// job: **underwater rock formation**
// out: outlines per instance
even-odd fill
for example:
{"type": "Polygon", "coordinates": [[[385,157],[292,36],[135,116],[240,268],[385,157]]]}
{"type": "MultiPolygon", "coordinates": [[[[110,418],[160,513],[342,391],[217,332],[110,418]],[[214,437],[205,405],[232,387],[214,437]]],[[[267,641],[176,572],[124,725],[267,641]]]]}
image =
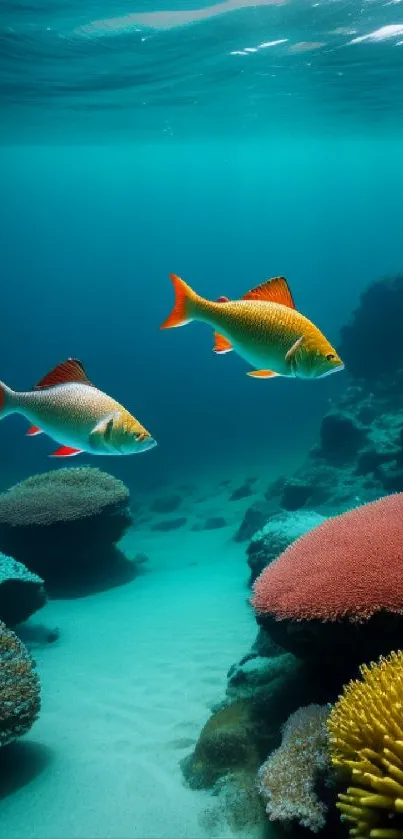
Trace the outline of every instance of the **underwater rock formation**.
{"type": "Polygon", "coordinates": [[[360,668],[361,679],[349,683],[331,711],[327,723],[332,764],[340,774],[340,780],[351,784],[345,792],[339,794],[338,806],[343,818],[351,824],[350,835],[369,839],[374,836],[386,839],[403,839],[403,728],[401,711],[403,700],[403,652],[394,652],[387,658],[360,668]]]}
{"type": "Polygon", "coordinates": [[[237,531],[234,536],[234,541],[241,542],[250,540],[256,531],[262,528],[271,514],[275,513],[275,508],[273,504],[268,503],[264,501],[260,501],[253,504],[247,508],[237,531]]]}
{"type": "Polygon", "coordinates": [[[270,821],[278,821],[290,827],[294,821],[316,833],[320,832],[325,825],[327,807],[317,796],[315,788],[318,777],[324,776],[329,769],[328,741],[326,723],[329,713],[329,707],[315,704],[310,704],[295,711],[288,719],[282,729],[282,741],[280,747],[273,752],[258,771],[258,781],[259,791],[265,802],[270,821]]]}
{"type": "Polygon", "coordinates": [[[235,501],[240,500],[246,497],[248,497],[254,494],[254,490],[251,484],[246,481],[245,483],[233,491],[229,497],[229,501],[235,501]]]}
{"type": "Polygon", "coordinates": [[[251,570],[250,583],[251,585],[266,566],[279,556],[292,542],[327,519],[314,511],[292,513],[281,513],[271,517],[261,530],[257,531],[253,536],[247,549],[248,563],[251,570]]]}
{"type": "Polygon", "coordinates": [[[359,306],[354,312],[350,323],[342,328],[339,349],[347,370],[354,378],[363,380],[367,385],[393,378],[396,372],[403,368],[403,346],[400,338],[403,315],[403,275],[379,280],[368,287],[361,296],[359,306]],[[377,352],[370,352],[364,348],[377,347],[377,352]]]}
{"type": "Polygon", "coordinates": [[[129,491],[121,481],[93,467],[66,468],[30,477],[0,495],[0,549],[21,561],[33,572],[45,579],[46,590],[53,593],[74,583],[91,583],[98,576],[103,576],[102,584],[112,584],[125,576],[130,577],[130,564],[115,546],[132,522],[129,506],[129,491]]]}
{"type": "Polygon", "coordinates": [[[366,435],[366,428],[358,422],[354,415],[339,411],[334,411],[327,414],[322,420],[320,430],[320,445],[317,451],[317,456],[322,458],[330,463],[334,463],[339,466],[345,463],[355,459],[358,451],[364,446],[366,435]]]}
{"type": "Polygon", "coordinates": [[[333,675],[337,675],[339,668],[351,667],[352,662],[362,663],[375,655],[387,652],[403,638],[403,593],[401,583],[401,569],[403,542],[403,494],[396,494],[357,508],[325,522],[307,533],[286,549],[283,554],[263,571],[255,582],[252,602],[258,621],[277,643],[299,656],[318,659],[324,675],[328,664],[333,675]]]}
{"type": "Polygon", "coordinates": [[[10,557],[0,553],[0,621],[9,626],[14,626],[26,620],[46,603],[47,598],[43,579],[31,572],[21,563],[10,557]]]}
{"type": "Polygon", "coordinates": [[[37,718],[40,710],[40,682],[35,670],[33,660],[24,646],[13,632],[0,622],[0,748],[28,732],[37,718]]]}

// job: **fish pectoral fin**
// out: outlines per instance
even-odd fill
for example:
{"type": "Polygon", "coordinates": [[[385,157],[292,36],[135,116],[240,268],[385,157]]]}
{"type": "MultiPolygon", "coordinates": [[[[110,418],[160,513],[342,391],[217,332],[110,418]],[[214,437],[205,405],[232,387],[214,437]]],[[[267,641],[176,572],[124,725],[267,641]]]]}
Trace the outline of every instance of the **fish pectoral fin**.
{"type": "Polygon", "coordinates": [[[33,424],[26,432],[26,436],[36,436],[42,434],[43,432],[40,428],[34,425],[33,424]]]}
{"type": "Polygon", "coordinates": [[[90,433],[90,439],[97,435],[107,436],[112,429],[114,421],[121,415],[122,412],[116,411],[108,414],[101,419],[94,427],[90,433]]]}
{"type": "Polygon", "coordinates": [[[275,377],[279,377],[277,376],[281,375],[273,371],[267,370],[252,370],[254,371],[249,371],[248,370],[247,375],[253,378],[263,379],[275,377]]]}
{"type": "Polygon", "coordinates": [[[257,300],[269,302],[279,303],[292,309],[296,308],[293,298],[286,279],[282,275],[268,280],[247,292],[242,298],[244,300],[257,300]]]}
{"type": "Polygon", "coordinates": [[[82,453],[83,450],[67,446],[61,446],[54,452],[49,456],[54,457],[68,457],[76,455],[82,453]]]}
{"type": "Polygon", "coordinates": [[[51,387],[56,385],[75,382],[75,383],[79,382],[83,384],[92,384],[89,380],[82,364],[78,359],[70,358],[65,361],[60,363],[54,368],[36,385],[34,389],[39,389],[51,387]]]}
{"type": "Polygon", "coordinates": [[[294,343],[288,351],[285,356],[285,360],[288,364],[289,363],[291,362],[296,351],[300,345],[303,340],[303,336],[300,336],[294,343]]]}
{"type": "Polygon", "coordinates": [[[217,354],[223,354],[232,351],[233,349],[232,345],[229,340],[219,333],[214,331],[214,342],[213,351],[217,354]]]}

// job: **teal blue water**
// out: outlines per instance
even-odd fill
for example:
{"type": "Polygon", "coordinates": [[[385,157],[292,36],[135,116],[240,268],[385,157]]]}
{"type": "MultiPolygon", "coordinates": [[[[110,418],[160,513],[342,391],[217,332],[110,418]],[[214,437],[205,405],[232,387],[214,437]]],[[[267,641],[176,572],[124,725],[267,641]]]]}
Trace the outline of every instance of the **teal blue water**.
{"type": "Polygon", "coordinates": [[[304,0],[228,0],[215,3],[173,0],[159,5],[140,1],[120,0],[109,5],[95,0],[52,3],[48,0],[18,0],[0,5],[0,66],[3,140],[25,142],[30,135],[38,142],[76,140],[105,142],[105,138],[147,142],[222,135],[241,138],[269,133],[272,138],[286,131],[340,133],[344,131],[397,131],[401,130],[403,81],[402,70],[403,16],[399,0],[321,0],[315,3],[304,0]]]}
{"type": "MultiPolygon", "coordinates": [[[[401,205],[403,170],[400,142],[391,139],[318,137],[286,139],[263,136],[260,142],[195,141],[163,145],[8,147],[0,151],[0,246],[3,289],[0,339],[3,379],[16,389],[29,387],[57,362],[70,355],[81,358],[92,380],[127,406],[155,436],[159,447],[142,457],[108,460],[107,467],[140,488],[211,470],[224,476],[234,471],[249,473],[262,465],[270,477],[273,471],[288,471],[316,439],[319,422],[330,403],[347,386],[345,372],[317,381],[280,380],[255,381],[246,376],[247,364],[234,354],[217,357],[212,352],[212,330],[200,323],[165,332],[159,328],[174,302],[169,272],[177,272],[206,297],[238,296],[270,275],[286,274],[299,309],[317,323],[337,348],[340,328],[347,321],[363,287],[378,277],[399,272],[402,266],[401,205]]],[[[54,465],[46,457],[54,449],[47,438],[25,439],[25,421],[14,416],[1,423],[0,448],[4,482],[54,465]]],[[[362,347],[363,353],[377,352],[376,347],[362,347]]]]}

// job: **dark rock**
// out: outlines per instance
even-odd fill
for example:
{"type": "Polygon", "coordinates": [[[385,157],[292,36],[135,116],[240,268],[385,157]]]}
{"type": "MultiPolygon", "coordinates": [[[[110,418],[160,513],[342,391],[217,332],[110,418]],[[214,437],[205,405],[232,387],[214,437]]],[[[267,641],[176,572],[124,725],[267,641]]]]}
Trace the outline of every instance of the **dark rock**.
{"type": "Polygon", "coordinates": [[[180,496],[172,494],[174,495],[165,496],[155,500],[151,505],[151,509],[153,512],[164,513],[169,513],[175,511],[180,505],[182,500],[180,496]]]}
{"type": "Polygon", "coordinates": [[[360,623],[347,620],[331,621],[307,620],[302,621],[278,620],[271,616],[261,616],[257,618],[258,624],[277,644],[297,657],[306,661],[309,665],[313,681],[320,680],[327,695],[327,702],[335,699],[342,685],[353,676],[358,675],[359,666],[377,659],[381,655],[388,655],[392,649],[401,648],[403,641],[403,616],[384,612],[378,612],[366,621],[360,623]]]}
{"type": "Polygon", "coordinates": [[[178,529],[185,525],[187,521],[187,517],[180,517],[172,519],[167,519],[157,522],[153,524],[151,529],[154,531],[169,531],[173,530],[178,529]]]}
{"type": "Polygon", "coordinates": [[[292,513],[281,513],[271,517],[261,530],[255,532],[247,549],[248,563],[251,570],[250,584],[251,585],[264,568],[274,560],[295,540],[313,528],[325,521],[325,517],[313,511],[292,513]]]}
{"type": "Polygon", "coordinates": [[[356,422],[353,416],[345,413],[335,411],[328,414],[323,418],[320,431],[320,455],[328,461],[337,465],[353,460],[360,448],[364,445],[366,434],[365,429],[356,422]]]}
{"type": "Polygon", "coordinates": [[[403,318],[403,275],[379,280],[368,287],[361,296],[359,306],[353,314],[350,324],[342,328],[339,350],[348,371],[354,378],[364,380],[367,384],[391,379],[403,366],[403,345],[401,339],[401,325],[403,318]],[[376,352],[367,351],[371,348],[376,347],[376,352]]]}
{"type": "Polygon", "coordinates": [[[393,464],[384,464],[377,469],[375,475],[382,485],[383,488],[388,492],[399,492],[403,491],[403,468],[392,463],[393,464]]]}
{"type": "Polygon", "coordinates": [[[291,479],[285,483],[281,500],[280,505],[284,510],[294,511],[303,508],[311,500],[313,493],[313,487],[309,484],[297,479],[291,479]]]}
{"type": "Polygon", "coordinates": [[[358,455],[356,468],[355,469],[355,474],[360,475],[365,475],[374,472],[383,463],[395,460],[399,453],[395,448],[388,451],[374,449],[367,449],[363,451],[358,455]]]}
{"type": "Polygon", "coordinates": [[[268,518],[274,511],[273,506],[263,501],[264,502],[257,502],[246,509],[241,523],[234,537],[234,541],[241,542],[250,540],[256,531],[260,529],[266,523],[268,518]]]}
{"type": "Polygon", "coordinates": [[[265,498],[269,501],[280,498],[283,492],[284,487],[286,480],[285,476],[281,476],[269,485],[264,495],[265,498]]]}
{"type": "Polygon", "coordinates": [[[249,483],[246,483],[241,486],[232,492],[229,498],[230,501],[236,501],[254,494],[254,491],[252,487],[249,483]]]}

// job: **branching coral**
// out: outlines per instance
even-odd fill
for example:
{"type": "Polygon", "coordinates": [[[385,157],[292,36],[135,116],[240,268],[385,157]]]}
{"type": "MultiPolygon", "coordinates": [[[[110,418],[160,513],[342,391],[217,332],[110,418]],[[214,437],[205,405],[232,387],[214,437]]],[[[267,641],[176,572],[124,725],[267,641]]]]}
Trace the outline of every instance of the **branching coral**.
{"type": "Polygon", "coordinates": [[[290,716],[283,729],[283,739],[280,747],[272,753],[260,769],[258,775],[259,790],[266,803],[266,809],[271,821],[291,822],[295,820],[313,832],[319,832],[325,825],[326,807],[318,798],[315,792],[315,782],[318,776],[324,773],[328,766],[326,720],[329,713],[329,707],[312,704],[298,710],[290,716]]]}
{"type": "Polygon", "coordinates": [[[13,632],[0,622],[0,747],[9,743],[29,730],[37,718],[40,708],[40,686],[39,679],[35,671],[33,662],[25,647],[13,632]]]}
{"type": "Polygon", "coordinates": [[[352,823],[350,835],[359,839],[403,839],[403,653],[399,651],[370,665],[361,667],[361,679],[350,682],[330,713],[327,724],[330,737],[330,751],[332,764],[352,781],[345,794],[340,794],[338,805],[344,819],[352,823]]]}

